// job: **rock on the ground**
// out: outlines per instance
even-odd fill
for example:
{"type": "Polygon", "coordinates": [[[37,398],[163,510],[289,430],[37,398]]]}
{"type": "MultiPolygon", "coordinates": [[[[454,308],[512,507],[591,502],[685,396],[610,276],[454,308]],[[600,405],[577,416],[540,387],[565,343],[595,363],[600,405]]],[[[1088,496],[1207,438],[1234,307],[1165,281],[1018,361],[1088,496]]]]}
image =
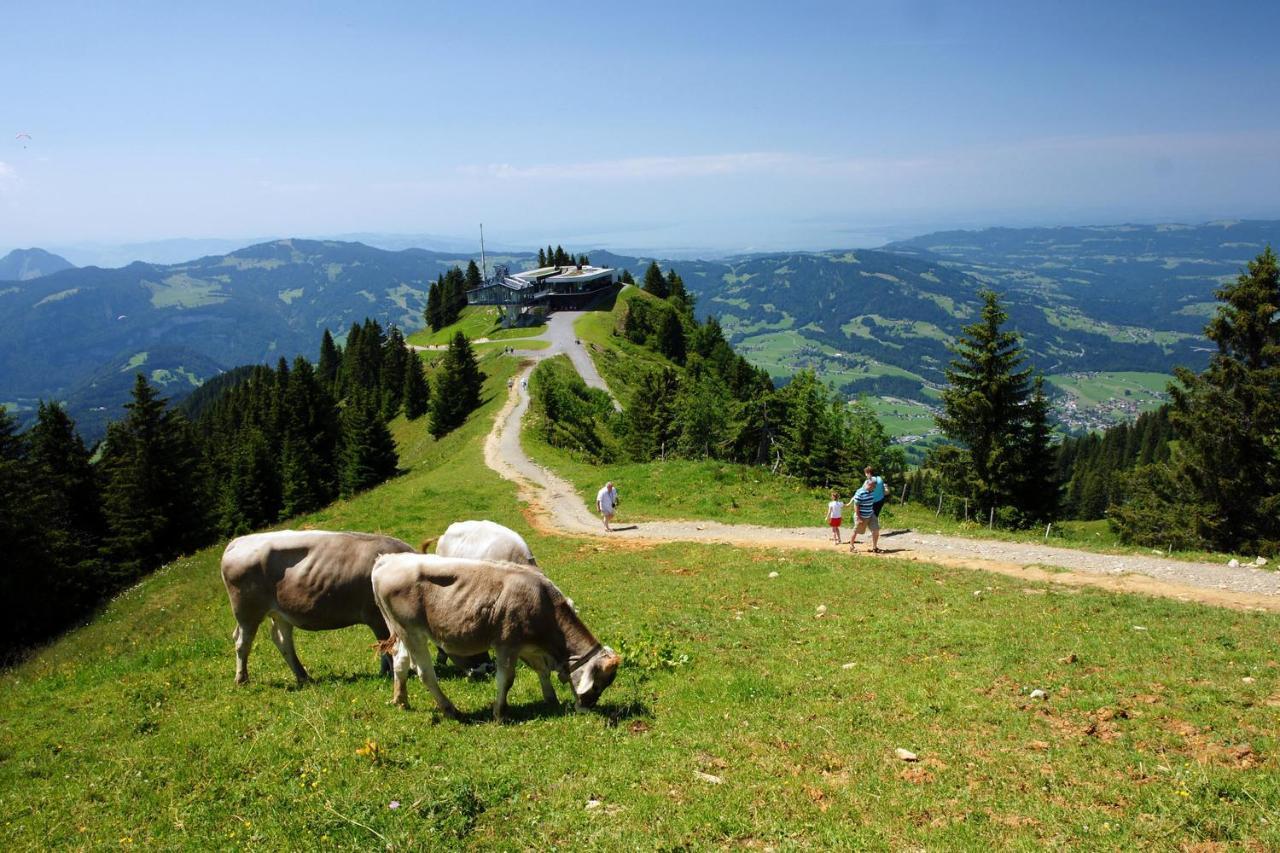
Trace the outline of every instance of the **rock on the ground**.
{"type": "Polygon", "coordinates": [[[772,578],[777,578],[780,576],[778,571],[771,571],[768,575],[769,578],[774,579],[772,578]]]}
{"type": "Polygon", "coordinates": [[[1036,688],[1030,692],[1029,697],[1034,700],[1038,699],[1041,700],[1048,700],[1048,693],[1042,689],[1036,688]]]}
{"type": "Polygon", "coordinates": [[[700,771],[695,771],[696,777],[703,781],[713,784],[723,784],[723,779],[716,775],[707,773],[700,771]]]}
{"type": "Polygon", "coordinates": [[[1240,563],[1239,563],[1238,559],[1233,558],[1227,563],[1228,567],[1234,568],[1239,567],[1240,563]]]}
{"type": "Polygon", "coordinates": [[[918,760],[918,757],[915,753],[900,747],[895,749],[895,756],[899,759],[906,762],[914,762],[918,760]]]}

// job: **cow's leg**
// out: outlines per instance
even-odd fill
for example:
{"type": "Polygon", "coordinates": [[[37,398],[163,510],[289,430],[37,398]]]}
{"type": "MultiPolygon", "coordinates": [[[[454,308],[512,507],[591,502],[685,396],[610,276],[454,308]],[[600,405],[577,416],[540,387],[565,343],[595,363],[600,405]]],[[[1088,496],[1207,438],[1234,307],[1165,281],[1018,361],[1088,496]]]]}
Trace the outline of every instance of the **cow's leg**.
{"type": "MultiPolygon", "coordinates": [[[[375,635],[376,640],[381,643],[390,638],[390,631],[380,617],[377,621],[370,622],[369,626],[375,635]]],[[[379,676],[385,677],[391,674],[393,665],[392,656],[386,653],[380,654],[379,676]]]]}
{"type": "Polygon", "coordinates": [[[236,670],[235,683],[242,685],[248,683],[248,661],[250,652],[260,621],[238,620],[238,624],[233,634],[236,651],[236,670]]]}
{"type": "Polygon", "coordinates": [[[556,704],[559,700],[551,680],[551,671],[545,660],[535,655],[520,657],[538,676],[544,701],[550,704],[556,704]]]}
{"type": "Polygon", "coordinates": [[[518,658],[517,654],[512,651],[499,648],[496,650],[496,662],[495,677],[497,693],[494,708],[494,717],[496,722],[502,722],[506,710],[508,693],[514,679],[516,665],[518,658]]]}
{"type": "Polygon", "coordinates": [[[310,678],[297,656],[293,639],[293,626],[281,617],[273,613],[272,618],[273,625],[272,638],[294,675],[299,685],[306,683],[310,678]]]}
{"type": "Polygon", "coordinates": [[[420,678],[430,691],[442,713],[448,718],[458,720],[458,713],[456,708],[444,694],[438,683],[431,661],[430,648],[426,641],[418,637],[401,635],[400,640],[402,648],[407,646],[410,655],[419,673],[420,678]]]}
{"type": "Polygon", "coordinates": [[[393,692],[392,703],[406,710],[409,709],[407,690],[407,680],[412,668],[412,659],[405,642],[401,640],[395,653],[393,667],[393,692]]]}

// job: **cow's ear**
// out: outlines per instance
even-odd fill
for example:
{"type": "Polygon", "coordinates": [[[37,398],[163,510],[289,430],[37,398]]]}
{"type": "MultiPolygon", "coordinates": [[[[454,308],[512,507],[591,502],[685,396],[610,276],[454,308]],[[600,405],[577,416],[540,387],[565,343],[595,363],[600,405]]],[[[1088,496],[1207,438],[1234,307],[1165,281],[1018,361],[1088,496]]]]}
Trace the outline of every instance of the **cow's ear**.
{"type": "Polygon", "coordinates": [[[594,684],[593,667],[589,666],[583,666],[571,673],[571,677],[574,681],[574,691],[577,696],[581,696],[585,695],[590,691],[594,684]]]}

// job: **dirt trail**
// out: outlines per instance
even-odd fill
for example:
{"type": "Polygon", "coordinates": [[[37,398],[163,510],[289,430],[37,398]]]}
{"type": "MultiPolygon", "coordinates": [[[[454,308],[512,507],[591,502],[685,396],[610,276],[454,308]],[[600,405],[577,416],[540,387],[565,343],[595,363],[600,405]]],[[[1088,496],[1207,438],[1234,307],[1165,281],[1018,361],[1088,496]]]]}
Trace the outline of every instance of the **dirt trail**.
{"type": "MultiPolygon", "coordinates": [[[[1015,577],[1073,587],[1091,586],[1115,591],[1173,598],[1241,610],[1280,612],[1280,574],[1246,566],[1234,568],[1219,564],[1185,562],[1144,555],[1111,555],[1052,546],[984,540],[887,529],[880,539],[888,557],[996,572],[1015,577]]],[[[661,520],[619,524],[620,529],[606,535],[598,518],[567,481],[527,457],[519,442],[520,423],[529,406],[528,390],[517,380],[486,441],[483,455],[488,466],[518,486],[520,498],[529,505],[532,524],[545,533],[591,537],[633,543],[679,541],[834,551],[826,528],[776,528],[753,525],[730,525],[712,521],[661,520]]],[[[562,337],[549,350],[521,353],[534,362],[574,347],[562,337]]],[[[518,380],[527,379],[531,366],[520,373],[518,380]]],[[[862,553],[850,559],[862,559],[873,555],[862,553]]]]}

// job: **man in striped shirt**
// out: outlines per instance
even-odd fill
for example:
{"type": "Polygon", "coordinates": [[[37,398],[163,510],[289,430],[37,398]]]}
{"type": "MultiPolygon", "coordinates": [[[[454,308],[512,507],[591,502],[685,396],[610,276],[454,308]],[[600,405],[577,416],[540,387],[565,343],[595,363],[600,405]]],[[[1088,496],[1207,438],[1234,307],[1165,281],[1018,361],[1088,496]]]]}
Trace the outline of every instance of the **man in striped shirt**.
{"type": "Polygon", "coordinates": [[[879,554],[878,542],[880,531],[879,519],[875,512],[875,483],[871,480],[867,480],[852,497],[851,502],[855,505],[857,522],[850,539],[850,552],[856,550],[857,537],[866,530],[870,529],[872,540],[872,551],[879,554]]]}

